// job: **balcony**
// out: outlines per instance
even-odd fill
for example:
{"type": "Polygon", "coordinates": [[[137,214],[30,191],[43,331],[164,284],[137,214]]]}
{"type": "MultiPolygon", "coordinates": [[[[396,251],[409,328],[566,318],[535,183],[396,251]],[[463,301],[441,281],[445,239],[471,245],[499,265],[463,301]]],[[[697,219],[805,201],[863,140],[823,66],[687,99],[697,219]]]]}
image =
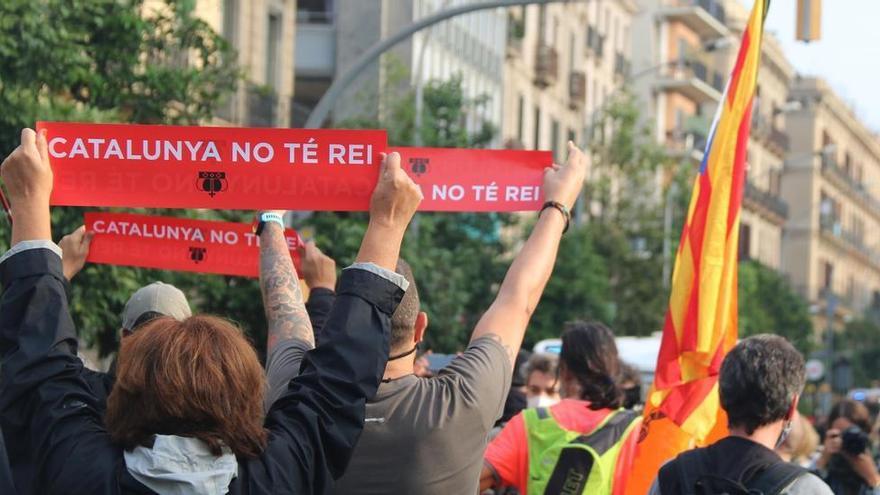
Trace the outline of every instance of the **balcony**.
{"type": "Polygon", "coordinates": [[[730,32],[726,25],[726,13],[719,0],[667,0],[660,10],[659,15],[671,21],[677,21],[687,26],[703,39],[713,39],[728,36],[730,32]]]}
{"type": "Polygon", "coordinates": [[[296,28],[295,53],[295,72],[297,77],[326,78],[333,77],[335,72],[336,50],[336,30],[334,24],[319,24],[298,24],[296,28]]]}
{"type": "Polygon", "coordinates": [[[788,204],[777,195],[769,191],[760,188],[750,181],[747,181],[745,186],[744,195],[744,206],[749,207],[768,218],[776,224],[781,226],[787,218],[789,209],[788,204]]]}
{"type": "Polygon", "coordinates": [[[702,61],[695,58],[685,58],[677,64],[669,67],[662,71],[658,83],[660,89],[677,92],[698,104],[719,102],[722,95],[710,82],[709,76],[710,72],[707,65],[702,61]]]}
{"type": "Polygon", "coordinates": [[[569,76],[569,107],[573,110],[579,109],[584,105],[586,97],[586,74],[582,71],[572,71],[569,76]]]}
{"type": "Polygon", "coordinates": [[[864,262],[872,265],[877,268],[880,268],[880,251],[865,244],[864,239],[864,235],[860,235],[855,232],[843,228],[839,220],[830,216],[821,216],[819,224],[820,230],[824,237],[839,247],[858,257],[864,262]]]}
{"type": "Polygon", "coordinates": [[[760,141],[772,152],[783,158],[789,150],[790,144],[790,139],[787,133],[777,128],[769,118],[757,112],[753,114],[751,132],[752,137],[760,141]]]}
{"type": "Polygon", "coordinates": [[[558,76],[558,54],[554,47],[546,45],[539,45],[536,51],[535,70],[535,85],[541,88],[545,88],[556,83],[558,76]]]}
{"type": "Polygon", "coordinates": [[[830,156],[822,156],[821,163],[821,170],[823,175],[837,187],[846,193],[850,197],[862,204],[865,210],[876,217],[880,219],[880,201],[869,191],[863,183],[858,181],[849,174],[830,156]]]}
{"type": "Polygon", "coordinates": [[[260,87],[252,87],[248,89],[247,98],[247,125],[251,127],[272,127],[276,126],[278,121],[277,116],[278,97],[272,88],[260,87]]]}
{"type": "Polygon", "coordinates": [[[631,63],[622,53],[618,52],[615,55],[614,71],[615,75],[623,79],[627,78],[630,74],[631,68],[631,63]]]}

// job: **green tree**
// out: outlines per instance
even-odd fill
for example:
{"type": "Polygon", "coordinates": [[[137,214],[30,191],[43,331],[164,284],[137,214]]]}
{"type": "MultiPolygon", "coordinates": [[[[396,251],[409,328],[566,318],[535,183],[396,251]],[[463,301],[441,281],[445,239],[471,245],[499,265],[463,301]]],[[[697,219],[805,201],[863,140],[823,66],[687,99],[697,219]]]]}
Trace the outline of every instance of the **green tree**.
{"type": "Polygon", "coordinates": [[[664,232],[662,204],[672,180],[685,180],[675,174],[687,168],[675,163],[661,146],[655,143],[649,128],[640,125],[640,112],[636,98],[624,89],[603,111],[594,127],[591,146],[593,171],[586,185],[586,193],[589,203],[589,224],[596,254],[602,259],[608,278],[605,304],[611,306],[608,322],[618,334],[644,336],[662,329],[669,293],[663,282],[663,235],[680,231],[684,209],[675,208],[678,218],[670,232],[664,232]],[[659,192],[657,186],[659,177],[672,177],[659,192]]]}
{"type": "Polygon", "coordinates": [[[764,333],[770,333],[780,335],[786,338],[807,356],[812,349],[814,330],[808,304],[799,294],[795,292],[786,278],[776,271],[755,261],[745,261],[740,263],[738,273],[739,281],[739,336],[744,337],[764,333]]]}
{"type": "Polygon", "coordinates": [[[880,320],[877,315],[869,311],[866,315],[847,323],[842,333],[835,336],[835,354],[849,357],[853,372],[853,385],[857,387],[872,387],[880,377],[880,344],[877,343],[880,336],[880,320]]]}
{"type": "MultiPolygon", "coordinates": [[[[40,120],[182,124],[196,124],[210,118],[214,110],[234,89],[241,78],[232,47],[203,21],[193,16],[193,0],[168,0],[154,9],[148,9],[143,0],[9,0],[0,3],[0,111],[0,152],[5,156],[16,146],[20,129],[40,120]]],[[[256,282],[228,277],[201,276],[106,266],[90,266],[79,275],[72,287],[72,310],[83,341],[88,345],[97,345],[103,354],[113,351],[123,305],[133,290],[150,281],[159,279],[175,283],[188,292],[197,308],[229,315],[251,329],[264,327],[256,282]]],[[[82,208],[54,208],[52,225],[57,238],[82,224],[82,208]]],[[[204,212],[202,216],[242,219],[247,214],[232,212],[204,212]]],[[[8,227],[0,230],[0,250],[8,248],[8,227]]],[[[161,214],[186,214],[180,211],[161,214]]]]}
{"type": "Polygon", "coordinates": [[[605,259],[596,251],[596,229],[591,225],[574,229],[562,238],[554,271],[535,312],[525,339],[526,347],[531,346],[543,339],[559,337],[565,323],[576,320],[593,320],[607,322],[613,321],[613,305],[608,298],[609,280],[605,259]]]}
{"type": "MultiPolygon", "coordinates": [[[[430,323],[425,345],[439,352],[452,352],[463,348],[476,322],[491,302],[497,285],[506,271],[508,247],[501,235],[516,222],[513,216],[504,214],[418,213],[406,237],[403,248],[403,256],[411,265],[416,276],[424,311],[428,313],[430,323]]],[[[387,81],[381,89],[385,109],[381,117],[363,116],[338,122],[336,126],[346,128],[386,128],[391,146],[406,146],[415,143],[417,132],[424,146],[472,148],[486,146],[492,139],[496,130],[489,124],[484,124],[474,132],[469,132],[465,124],[467,115],[486,103],[486,98],[469,99],[465,94],[461,79],[457,76],[445,81],[429,81],[424,88],[424,109],[422,125],[415,129],[415,96],[413,91],[400,88],[407,75],[404,68],[394,60],[389,60],[387,81]]],[[[358,213],[317,212],[307,222],[314,228],[319,245],[340,264],[348,264],[356,253],[366,222],[366,215],[358,213]]]]}

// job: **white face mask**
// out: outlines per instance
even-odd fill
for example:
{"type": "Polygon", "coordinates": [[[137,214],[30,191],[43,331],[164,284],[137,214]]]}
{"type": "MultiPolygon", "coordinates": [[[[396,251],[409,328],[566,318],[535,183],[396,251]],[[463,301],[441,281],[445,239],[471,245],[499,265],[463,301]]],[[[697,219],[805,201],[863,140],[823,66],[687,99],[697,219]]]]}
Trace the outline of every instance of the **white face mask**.
{"type": "Polygon", "coordinates": [[[551,397],[543,394],[535,396],[529,397],[527,400],[527,408],[545,407],[549,407],[559,402],[559,398],[551,397]]]}

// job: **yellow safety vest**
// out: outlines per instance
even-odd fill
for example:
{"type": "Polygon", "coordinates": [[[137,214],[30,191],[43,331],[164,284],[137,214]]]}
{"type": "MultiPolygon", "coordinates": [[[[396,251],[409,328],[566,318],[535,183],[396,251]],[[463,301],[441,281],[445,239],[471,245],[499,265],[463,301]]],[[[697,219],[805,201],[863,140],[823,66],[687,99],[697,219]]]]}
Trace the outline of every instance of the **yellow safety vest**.
{"type": "Polygon", "coordinates": [[[523,413],[528,442],[529,470],[528,495],[544,494],[549,495],[611,495],[616,462],[623,445],[632,430],[638,423],[639,415],[632,411],[621,409],[610,412],[590,434],[584,434],[562,428],[546,408],[526,409],[523,413]]]}

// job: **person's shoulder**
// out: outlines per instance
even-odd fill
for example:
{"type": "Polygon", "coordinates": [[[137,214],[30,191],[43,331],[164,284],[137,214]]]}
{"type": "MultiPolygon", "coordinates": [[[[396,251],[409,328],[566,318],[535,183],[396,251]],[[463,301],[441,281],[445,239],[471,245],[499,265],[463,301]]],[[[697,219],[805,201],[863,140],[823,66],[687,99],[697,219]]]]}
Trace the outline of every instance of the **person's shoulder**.
{"type": "Polygon", "coordinates": [[[805,472],[797,478],[788,489],[785,490],[784,495],[834,495],[830,488],[821,478],[810,472],[805,472]]]}

